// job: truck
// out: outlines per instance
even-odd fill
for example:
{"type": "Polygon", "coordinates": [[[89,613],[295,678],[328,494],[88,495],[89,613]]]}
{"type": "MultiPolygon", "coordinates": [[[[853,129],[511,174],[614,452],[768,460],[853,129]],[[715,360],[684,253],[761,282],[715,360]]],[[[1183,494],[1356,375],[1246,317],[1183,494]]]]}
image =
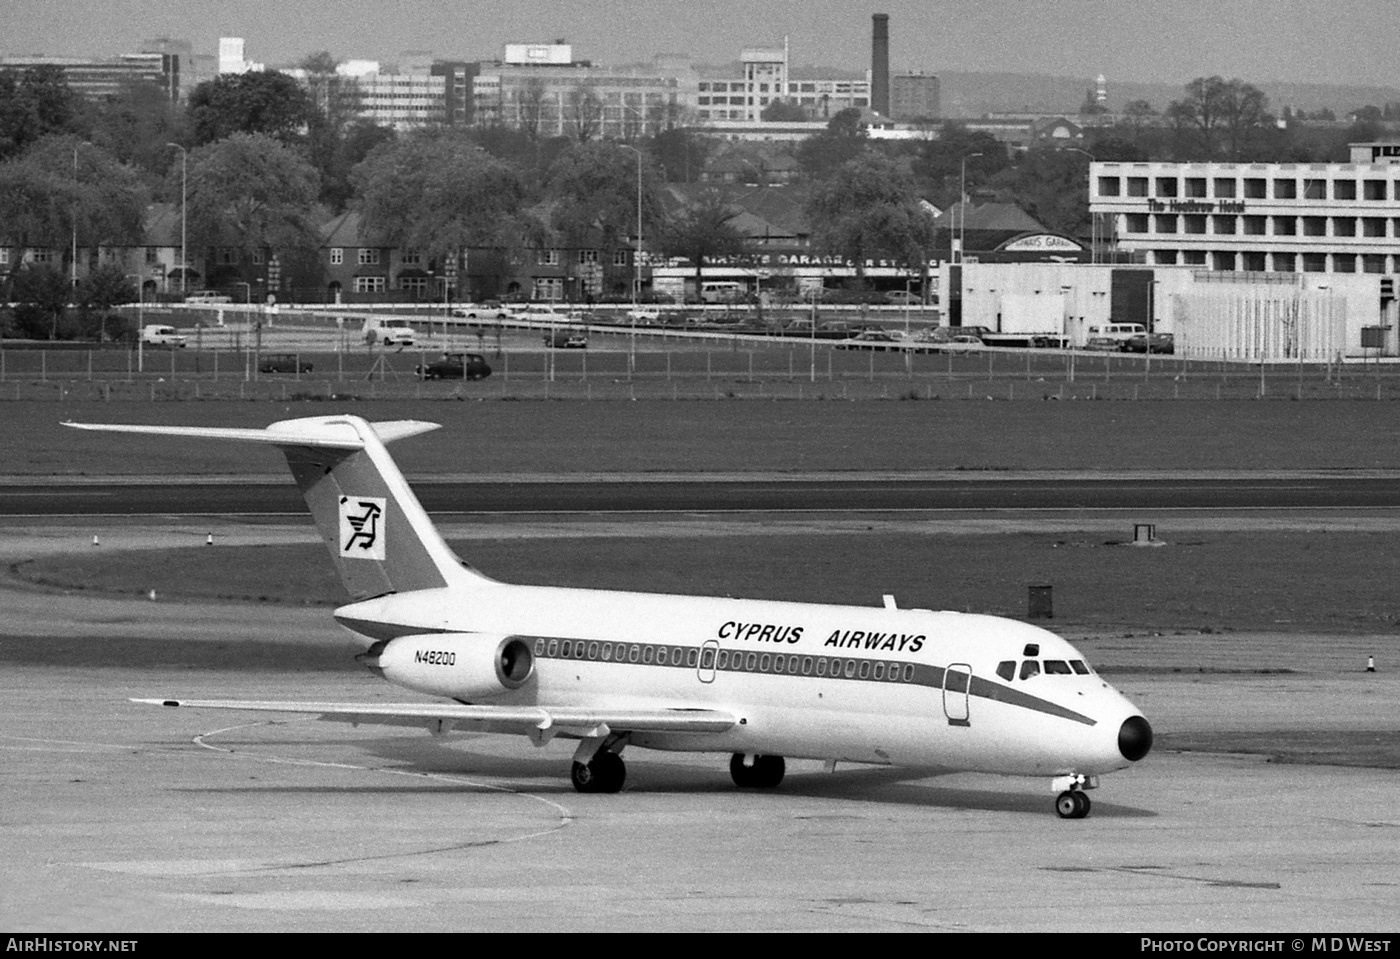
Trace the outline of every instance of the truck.
{"type": "Polygon", "coordinates": [[[364,321],[363,335],[366,342],[371,345],[380,344],[387,346],[409,347],[415,344],[415,332],[405,319],[393,317],[369,317],[364,321]]]}
{"type": "Polygon", "coordinates": [[[174,327],[167,325],[147,325],[142,328],[140,336],[143,345],[158,346],[173,348],[182,348],[186,346],[186,337],[177,333],[174,327]]]}
{"type": "Polygon", "coordinates": [[[981,334],[982,341],[988,346],[1064,348],[1068,341],[1064,329],[1065,303],[1062,295],[1043,296],[1027,294],[1005,294],[1000,297],[996,329],[981,334]]]}

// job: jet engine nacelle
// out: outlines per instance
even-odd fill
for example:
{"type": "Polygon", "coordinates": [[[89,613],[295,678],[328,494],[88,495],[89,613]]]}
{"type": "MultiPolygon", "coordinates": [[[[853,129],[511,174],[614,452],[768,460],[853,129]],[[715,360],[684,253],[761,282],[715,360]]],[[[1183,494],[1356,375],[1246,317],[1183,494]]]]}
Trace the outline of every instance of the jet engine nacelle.
{"type": "Polygon", "coordinates": [[[469,703],[520,688],[534,674],[535,658],[529,642],[518,637],[473,633],[411,635],[394,638],[365,657],[366,664],[391,682],[420,691],[469,703]]]}

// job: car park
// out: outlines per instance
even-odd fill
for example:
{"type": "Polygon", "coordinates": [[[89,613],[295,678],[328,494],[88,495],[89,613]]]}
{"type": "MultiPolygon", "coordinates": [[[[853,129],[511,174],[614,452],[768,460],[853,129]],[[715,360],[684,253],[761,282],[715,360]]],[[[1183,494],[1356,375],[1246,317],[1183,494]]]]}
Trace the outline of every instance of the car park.
{"type": "Polygon", "coordinates": [[[483,355],[474,353],[444,353],[440,359],[416,367],[417,375],[423,380],[452,379],[478,380],[488,377],[492,372],[483,355]]]}
{"type": "Polygon", "coordinates": [[[291,373],[296,374],[311,373],[314,365],[308,361],[301,360],[297,354],[264,354],[259,361],[258,367],[259,373],[291,373]]]}

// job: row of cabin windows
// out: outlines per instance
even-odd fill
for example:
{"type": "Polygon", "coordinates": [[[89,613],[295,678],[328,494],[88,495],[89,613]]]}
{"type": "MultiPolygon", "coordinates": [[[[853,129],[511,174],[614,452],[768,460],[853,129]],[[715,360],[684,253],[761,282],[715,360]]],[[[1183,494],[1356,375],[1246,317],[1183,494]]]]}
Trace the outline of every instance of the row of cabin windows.
{"type": "Polygon", "coordinates": [[[910,683],[915,675],[915,664],[851,658],[704,648],[538,638],[535,643],[535,654],[541,657],[762,673],[774,675],[794,675],[910,683]]]}
{"type": "MultiPolygon", "coordinates": [[[[1083,661],[1077,660],[1064,661],[1048,659],[1044,660],[1026,659],[1020,663],[1020,680],[1026,680],[1041,674],[1042,668],[1045,675],[1088,675],[1091,671],[1083,661]]],[[[1010,682],[1016,678],[1017,664],[1013,659],[998,664],[996,674],[1004,680],[1010,682]]]]}
{"type": "Polygon", "coordinates": [[[1097,194],[1101,197],[1144,197],[1198,199],[1245,199],[1369,201],[1374,202],[1400,198],[1400,187],[1385,179],[1355,179],[1235,177],[1137,177],[1099,176],[1097,194]]]}
{"type": "Polygon", "coordinates": [[[1163,214],[1133,213],[1123,215],[1124,234],[1245,235],[1390,238],[1400,238],[1400,217],[1353,217],[1339,216],[1247,215],[1163,214]]]}

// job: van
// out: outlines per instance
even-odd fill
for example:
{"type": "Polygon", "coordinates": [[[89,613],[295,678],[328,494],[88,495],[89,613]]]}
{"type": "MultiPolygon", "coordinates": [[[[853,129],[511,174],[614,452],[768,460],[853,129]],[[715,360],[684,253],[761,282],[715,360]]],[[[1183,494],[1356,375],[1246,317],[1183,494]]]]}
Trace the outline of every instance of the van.
{"type": "Polygon", "coordinates": [[[386,317],[370,317],[365,320],[363,331],[365,341],[371,345],[378,343],[383,345],[404,347],[413,346],[415,341],[414,330],[405,319],[386,317]]]}
{"type": "Polygon", "coordinates": [[[1146,328],[1140,323],[1109,323],[1102,326],[1089,326],[1086,332],[1088,339],[1112,340],[1118,343],[1120,350],[1126,349],[1127,344],[1134,336],[1146,336],[1146,328]]]}
{"type": "Polygon", "coordinates": [[[743,283],[731,281],[708,281],[701,284],[701,302],[709,304],[731,303],[743,298],[747,292],[747,287],[743,283]]]}
{"type": "Polygon", "coordinates": [[[174,327],[166,325],[147,325],[142,328],[140,338],[142,344],[154,346],[164,346],[172,348],[183,348],[186,344],[186,337],[177,333],[174,327]]]}

